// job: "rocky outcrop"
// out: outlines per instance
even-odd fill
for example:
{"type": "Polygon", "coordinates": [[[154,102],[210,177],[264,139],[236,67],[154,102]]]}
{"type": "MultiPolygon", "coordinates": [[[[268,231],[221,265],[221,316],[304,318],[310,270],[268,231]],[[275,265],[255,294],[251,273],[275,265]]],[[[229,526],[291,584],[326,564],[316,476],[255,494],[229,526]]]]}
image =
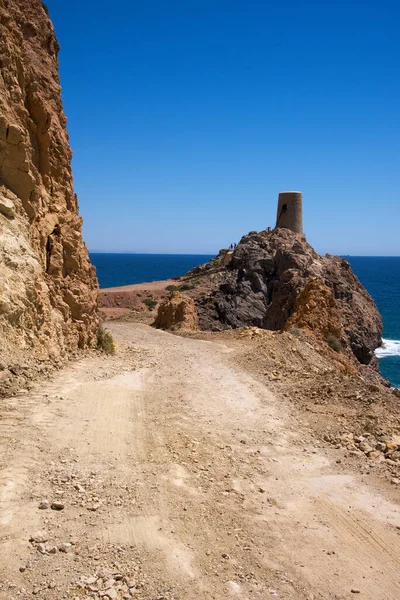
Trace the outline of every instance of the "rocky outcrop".
{"type": "Polygon", "coordinates": [[[0,4],[0,305],[0,362],[6,372],[22,362],[62,358],[72,351],[95,344],[97,325],[96,295],[98,282],[81,235],[82,220],[78,214],[77,198],[74,194],[71,167],[71,153],[61,99],[57,55],[59,47],[45,5],[39,0],[2,0],[0,4]]]}
{"type": "Polygon", "coordinates": [[[329,320],[345,346],[349,348],[360,363],[369,364],[373,358],[373,350],[381,344],[382,320],[373,300],[353,273],[349,263],[341,257],[328,255],[323,257],[317,254],[301,234],[297,234],[287,229],[278,229],[271,232],[253,232],[243,237],[233,253],[228,267],[224,267],[220,258],[193,270],[185,277],[190,281],[196,281],[203,291],[205,279],[210,282],[208,293],[196,296],[196,301],[201,329],[213,331],[250,325],[272,330],[282,330],[294,312],[299,295],[305,290],[299,301],[304,303],[298,316],[312,328],[320,318],[319,327],[325,318],[321,313],[326,312],[326,323],[322,326],[327,328],[329,320]],[[318,298],[316,283],[309,284],[311,279],[317,280],[320,285],[318,298]]]}
{"type": "Polygon", "coordinates": [[[283,331],[288,331],[298,336],[300,332],[304,334],[308,334],[307,339],[319,351],[321,355],[325,356],[335,365],[336,369],[352,376],[358,372],[355,366],[357,362],[344,334],[339,310],[335,300],[333,290],[324,284],[317,278],[311,278],[297,297],[293,313],[286,323],[283,331]]]}
{"type": "Polygon", "coordinates": [[[173,292],[170,298],[168,299],[159,306],[158,313],[154,323],[154,327],[170,330],[177,331],[179,330],[194,331],[198,330],[199,326],[198,316],[195,304],[193,300],[183,295],[179,292],[173,292]]]}

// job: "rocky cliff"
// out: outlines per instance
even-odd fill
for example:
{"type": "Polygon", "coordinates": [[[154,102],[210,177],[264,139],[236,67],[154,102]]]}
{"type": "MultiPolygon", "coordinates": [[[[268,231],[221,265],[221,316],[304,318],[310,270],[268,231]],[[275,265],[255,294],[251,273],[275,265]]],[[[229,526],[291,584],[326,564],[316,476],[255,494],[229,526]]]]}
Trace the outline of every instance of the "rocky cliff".
{"type": "Polygon", "coordinates": [[[0,0],[0,299],[0,384],[8,381],[12,373],[23,370],[35,362],[61,359],[72,351],[92,345],[96,339],[97,321],[96,301],[97,281],[81,233],[82,220],[78,214],[77,198],[74,193],[71,166],[71,153],[61,99],[57,57],[59,46],[45,5],[39,0],[0,0]]]}
{"type": "Polygon", "coordinates": [[[321,256],[316,253],[303,236],[286,229],[278,229],[271,232],[253,232],[243,237],[233,253],[221,252],[216,259],[191,271],[184,279],[197,285],[194,293],[201,329],[213,331],[250,325],[271,330],[282,330],[288,325],[306,327],[326,337],[328,342],[354,355],[360,364],[369,364],[374,358],[373,350],[381,344],[382,320],[373,300],[353,273],[349,263],[345,259],[332,255],[321,256]]]}

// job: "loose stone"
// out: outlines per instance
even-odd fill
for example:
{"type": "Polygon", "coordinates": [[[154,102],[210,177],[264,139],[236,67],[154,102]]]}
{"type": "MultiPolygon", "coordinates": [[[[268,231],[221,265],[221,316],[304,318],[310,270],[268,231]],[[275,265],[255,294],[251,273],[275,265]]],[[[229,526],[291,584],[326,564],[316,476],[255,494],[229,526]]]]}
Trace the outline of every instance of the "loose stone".
{"type": "Polygon", "coordinates": [[[43,543],[47,542],[49,538],[48,534],[44,531],[38,531],[31,536],[29,540],[31,542],[39,543],[43,543]]]}

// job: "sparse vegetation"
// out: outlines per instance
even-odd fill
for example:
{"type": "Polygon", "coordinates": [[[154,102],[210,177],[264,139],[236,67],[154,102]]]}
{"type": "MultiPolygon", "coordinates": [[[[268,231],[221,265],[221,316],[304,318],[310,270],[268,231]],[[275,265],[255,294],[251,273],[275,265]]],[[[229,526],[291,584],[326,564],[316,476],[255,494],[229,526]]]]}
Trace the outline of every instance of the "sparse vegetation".
{"type": "Polygon", "coordinates": [[[336,336],[332,334],[328,334],[326,338],[326,340],[330,348],[339,353],[343,350],[342,345],[340,341],[336,336]]]}
{"type": "Polygon", "coordinates": [[[145,298],[145,299],[141,301],[151,310],[153,310],[157,304],[157,301],[151,298],[145,298]]]}
{"type": "Polygon", "coordinates": [[[110,332],[106,331],[100,323],[97,332],[97,348],[107,354],[115,354],[115,344],[112,336],[110,332]]]}
{"type": "Polygon", "coordinates": [[[173,285],[168,285],[165,289],[171,292],[178,291],[184,292],[182,291],[188,291],[193,289],[196,287],[194,283],[185,283],[179,286],[173,285]]]}

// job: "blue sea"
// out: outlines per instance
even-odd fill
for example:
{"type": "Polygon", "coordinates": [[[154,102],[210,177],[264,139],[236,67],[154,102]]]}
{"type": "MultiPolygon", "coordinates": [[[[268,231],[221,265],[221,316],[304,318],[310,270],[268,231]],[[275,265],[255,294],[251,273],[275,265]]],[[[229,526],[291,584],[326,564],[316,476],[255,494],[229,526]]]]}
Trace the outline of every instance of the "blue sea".
{"type": "Polygon", "coordinates": [[[400,388],[400,257],[346,257],[360,281],[374,299],[383,319],[384,330],[383,334],[384,342],[383,347],[376,351],[380,364],[380,369],[383,376],[390,381],[393,387],[400,388]]]}
{"type": "MultiPolygon", "coordinates": [[[[347,257],[355,273],[374,299],[383,318],[384,328],[384,344],[382,348],[377,350],[382,374],[394,386],[400,388],[400,257],[347,257]]],[[[209,255],[168,255],[146,254],[119,254],[91,253],[90,257],[97,270],[97,274],[101,288],[118,286],[166,279],[184,274],[192,268],[209,260],[213,257],[209,255]]]]}
{"type": "Polygon", "coordinates": [[[151,254],[133,254],[105,253],[90,253],[90,258],[95,267],[96,267],[100,288],[105,288],[167,279],[177,276],[183,275],[194,267],[207,262],[215,256],[209,255],[151,254]]]}

